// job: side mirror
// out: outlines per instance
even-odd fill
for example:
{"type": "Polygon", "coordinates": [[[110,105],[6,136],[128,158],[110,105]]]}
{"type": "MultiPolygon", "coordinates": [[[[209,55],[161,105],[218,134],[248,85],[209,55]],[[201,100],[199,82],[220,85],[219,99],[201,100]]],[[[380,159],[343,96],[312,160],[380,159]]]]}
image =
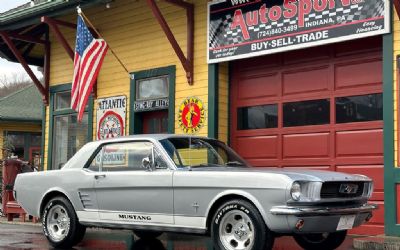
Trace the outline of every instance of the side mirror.
{"type": "Polygon", "coordinates": [[[142,167],[148,170],[149,171],[153,171],[152,166],[150,165],[152,165],[150,160],[149,157],[146,157],[142,159],[142,167]]]}

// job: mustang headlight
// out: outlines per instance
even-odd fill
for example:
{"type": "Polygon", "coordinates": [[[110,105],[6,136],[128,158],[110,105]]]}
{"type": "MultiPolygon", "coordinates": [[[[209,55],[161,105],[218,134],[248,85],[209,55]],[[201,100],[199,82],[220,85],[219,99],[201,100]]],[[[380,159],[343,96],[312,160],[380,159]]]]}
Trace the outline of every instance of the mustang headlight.
{"type": "Polygon", "coordinates": [[[320,199],[320,191],[322,186],[322,182],[310,182],[295,181],[292,185],[290,191],[291,198],[295,201],[315,201],[320,199]]]}
{"type": "Polygon", "coordinates": [[[301,184],[298,182],[294,182],[292,185],[290,192],[292,199],[296,201],[299,201],[301,197],[301,184]]]}
{"type": "Polygon", "coordinates": [[[373,191],[373,182],[366,182],[364,185],[364,189],[363,196],[369,198],[371,198],[373,191]]]}

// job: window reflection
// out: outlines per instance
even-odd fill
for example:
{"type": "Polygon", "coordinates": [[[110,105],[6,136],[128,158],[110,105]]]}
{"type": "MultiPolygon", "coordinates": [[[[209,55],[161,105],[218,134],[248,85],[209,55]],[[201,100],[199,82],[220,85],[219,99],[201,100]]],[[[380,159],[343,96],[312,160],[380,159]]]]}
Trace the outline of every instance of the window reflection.
{"type": "Polygon", "coordinates": [[[77,123],[77,114],[64,115],[54,116],[53,140],[53,144],[52,169],[60,169],[83,145],[87,143],[88,123],[88,117],[87,113],[85,113],[81,122],[77,123]]]}
{"type": "Polygon", "coordinates": [[[248,107],[238,108],[238,129],[241,130],[255,129],[272,128],[276,128],[278,125],[278,106],[275,104],[271,105],[267,105],[248,107]]]}
{"type": "Polygon", "coordinates": [[[287,103],[283,104],[283,126],[286,127],[300,126],[330,124],[330,106],[329,99],[322,99],[320,100],[315,100],[295,102],[287,103]]]}
{"type": "Polygon", "coordinates": [[[361,122],[366,121],[383,120],[383,113],[382,94],[380,93],[378,94],[372,94],[356,96],[344,97],[339,97],[335,99],[336,105],[336,122],[338,123],[361,122]]]}
{"type": "Polygon", "coordinates": [[[168,97],[168,76],[162,76],[162,77],[147,79],[142,80],[138,81],[137,88],[137,100],[151,99],[155,99],[159,98],[168,97]]]}

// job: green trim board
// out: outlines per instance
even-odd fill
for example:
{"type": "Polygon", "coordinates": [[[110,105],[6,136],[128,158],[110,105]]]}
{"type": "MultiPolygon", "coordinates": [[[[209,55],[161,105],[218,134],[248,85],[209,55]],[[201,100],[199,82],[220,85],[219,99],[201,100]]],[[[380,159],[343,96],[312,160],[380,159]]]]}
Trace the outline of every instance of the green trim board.
{"type": "Polygon", "coordinates": [[[168,133],[174,134],[175,130],[175,95],[176,73],[176,65],[152,69],[139,71],[130,73],[131,77],[130,82],[130,103],[129,107],[131,112],[130,111],[129,126],[129,135],[141,133],[142,129],[142,122],[141,117],[138,112],[134,112],[134,103],[136,99],[136,81],[142,79],[160,76],[168,75],[169,81],[169,92],[168,123],[168,133]]]}
{"type": "MultiPolygon", "coordinates": [[[[52,161],[53,139],[54,117],[58,115],[65,115],[77,112],[71,109],[67,109],[59,111],[54,111],[54,97],[55,93],[66,91],[70,91],[72,86],[71,82],[66,84],[63,84],[50,87],[49,92],[50,92],[49,113],[49,125],[48,146],[47,169],[48,170],[54,169],[51,166],[52,161]]],[[[92,93],[88,100],[88,108],[84,111],[88,112],[88,127],[87,140],[88,142],[92,141],[93,137],[93,117],[94,99],[92,93]]]]}
{"type": "MultiPolygon", "coordinates": [[[[384,215],[385,223],[385,234],[391,236],[400,236],[400,226],[396,224],[397,219],[396,192],[395,186],[396,184],[395,176],[398,175],[400,169],[396,169],[394,165],[394,97],[393,95],[394,91],[393,85],[394,83],[393,72],[394,45],[393,32],[383,35],[383,104],[384,134],[384,189],[385,211],[384,215]]],[[[391,21],[393,21],[393,15],[391,15],[391,21]]]]}
{"type": "Polygon", "coordinates": [[[218,139],[218,108],[219,101],[218,103],[218,98],[219,90],[218,92],[219,84],[219,64],[209,64],[208,67],[208,137],[218,139]]]}
{"type": "Polygon", "coordinates": [[[44,170],[44,160],[45,146],[46,128],[46,107],[47,106],[43,105],[42,112],[42,129],[41,152],[41,162],[40,166],[41,170],[44,170]]]}

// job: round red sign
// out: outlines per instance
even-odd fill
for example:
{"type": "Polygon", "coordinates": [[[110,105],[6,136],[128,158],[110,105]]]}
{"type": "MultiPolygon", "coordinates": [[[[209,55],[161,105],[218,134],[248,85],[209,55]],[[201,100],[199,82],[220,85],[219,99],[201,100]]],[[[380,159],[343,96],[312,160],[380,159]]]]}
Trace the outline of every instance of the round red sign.
{"type": "Polygon", "coordinates": [[[122,117],[118,114],[112,111],[107,111],[101,118],[99,123],[98,126],[99,126],[98,131],[98,139],[104,139],[118,137],[123,135],[124,133],[124,127],[122,117]]]}
{"type": "Polygon", "coordinates": [[[193,133],[198,132],[203,125],[204,125],[205,117],[205,112],[203,104],[198,98],[194,97],[190,97],[190,98],[185,99],[180,106],[179,110],[178,121],[180,126],[185,133],[193,133]]]}

